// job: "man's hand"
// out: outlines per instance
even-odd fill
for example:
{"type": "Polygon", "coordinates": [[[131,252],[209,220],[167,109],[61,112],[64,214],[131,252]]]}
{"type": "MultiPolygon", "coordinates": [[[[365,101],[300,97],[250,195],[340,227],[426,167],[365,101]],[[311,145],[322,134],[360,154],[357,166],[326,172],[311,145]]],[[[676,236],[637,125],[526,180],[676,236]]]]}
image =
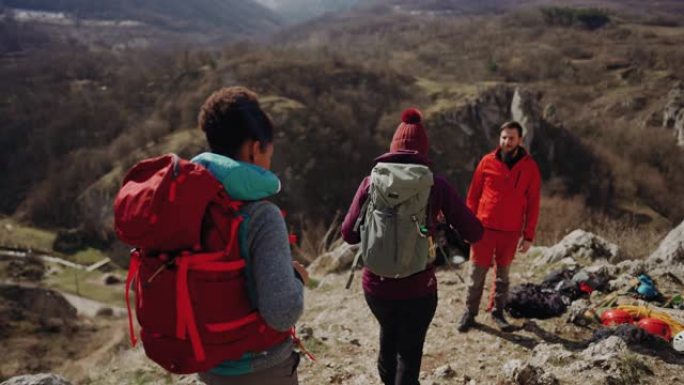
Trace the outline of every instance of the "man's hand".
{"type": "Polygon", "coordinates": [[[301,277],[302,281],[305,286],[307,285],[309,280],[309,276],[308,272],[304,266],[300,263],[296,261],[292,261],[293,266],[295,270],[299,275],[301,277]]]}
{"type": "Polygon", "coordinates": [[[527,253],[532,245],[532,242],[524,239],[521,239],[518,246],[518,252],[523,253],[523,254],[527,253]]]}

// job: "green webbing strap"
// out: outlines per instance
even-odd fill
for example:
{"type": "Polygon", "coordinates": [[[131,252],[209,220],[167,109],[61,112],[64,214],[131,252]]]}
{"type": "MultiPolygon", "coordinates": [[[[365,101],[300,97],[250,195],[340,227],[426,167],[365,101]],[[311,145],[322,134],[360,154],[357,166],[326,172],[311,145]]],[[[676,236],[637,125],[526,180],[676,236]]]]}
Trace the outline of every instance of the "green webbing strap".
{"type": "Polygon", "coordinates": [[[361,247],[359,247],[359,249],[354,258],[352,265],[350,269],[350,274],[348,278],[347,282],[345,286],[345,289],[349,289],[353,280],[355,271],[360,259],[361,255],[361,247]]]}
{"type": "Polygon", "coordinates": [[[360,226],[364,218],[365,218],[366,212],[370,203],[371,199],[370,193],[369,195],[363,204],[360,211],[354,226],[353,230],[354,232],[358,232],[360,228],[360,226]]]}
{"type": "MultiPolygon", "coordinates": [[[[360,226],[362,222],[366,215],[366,212],[370,203],[372,199],[370,192],[362,206],[354,226],[353,231],[358,233],[360,230],[360,226]]],[[[361,257],[362,252],[362,248],[360,245],[358,251],[355,256],[351,267],[349,276],[346,284],[344,289],[349,289],[353,280],[355,271],[361,257]]],[[[370,185],[369,190],[372,194],[372,185],[370,185]]]]}

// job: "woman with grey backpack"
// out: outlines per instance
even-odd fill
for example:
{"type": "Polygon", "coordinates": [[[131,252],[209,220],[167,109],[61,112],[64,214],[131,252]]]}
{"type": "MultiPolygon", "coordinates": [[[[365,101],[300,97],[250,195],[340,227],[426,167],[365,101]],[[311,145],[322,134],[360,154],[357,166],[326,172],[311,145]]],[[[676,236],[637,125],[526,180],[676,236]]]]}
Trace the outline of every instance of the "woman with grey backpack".
{"type": "Polygon", "coordinates": [[[432,255],[430,236],[434,230],[434,220],[441,212],[448,224],[457,230],[465,240],[471,243],[478,241],[483,233],[482,225],[445,178],[432,173],[428,156],[429,142],[420,111],[411,107],[402,113],[402,119],[390,144],[390,152],[378,157],[370,176],[364,178],[355,195],[342,226],[342,234],[345,241],[351,244],[360,243],[364,267],[362,284],[367,304],[380,325],[380,347],[378,359],[379,376],[385,385],[418,385],[424,340],[437,306],[437,285],[432,255]]]}

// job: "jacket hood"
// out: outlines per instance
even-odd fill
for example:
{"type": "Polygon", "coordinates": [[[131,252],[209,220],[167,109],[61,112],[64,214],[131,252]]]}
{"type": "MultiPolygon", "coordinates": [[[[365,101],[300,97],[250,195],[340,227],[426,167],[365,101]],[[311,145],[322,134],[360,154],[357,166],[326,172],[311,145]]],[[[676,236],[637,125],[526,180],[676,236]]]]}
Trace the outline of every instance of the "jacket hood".
{"type": "Polygon", "coordinates": [[[207,169],[223,186],[225,190],[232,199],[244,201],[253,201],[267,198],[276,194],[281,191],[281,184],[279,178],[273,173],[263,168],[253,164],[234,160],[234,159],[221,155],[213,153],[205,152],[194,157],[191,162],[201,165],[207,169]]]}

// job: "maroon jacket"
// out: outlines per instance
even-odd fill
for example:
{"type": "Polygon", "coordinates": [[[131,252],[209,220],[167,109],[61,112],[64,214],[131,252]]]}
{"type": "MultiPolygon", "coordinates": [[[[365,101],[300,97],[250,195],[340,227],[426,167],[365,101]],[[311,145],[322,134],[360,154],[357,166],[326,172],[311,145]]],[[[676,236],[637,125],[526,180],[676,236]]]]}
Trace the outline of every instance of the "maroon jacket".
{"type": "MultiPolygon", "coordinates": [[[[465,240],[471,243],[478,241],[482,236],[483,228],[480,222],[468,208],[454,189],[444,177],[435,174],[434,181],[429,200],[430,214],[432,218],[436,218],[441,211],[449,225],[455,228],[465,240]]],[[[363,275],[363,289],[366,294],[377,298],[390,300],[420,298],[437,292],[437,285],[433,265],[424,271],[408,277],[396,279],[377,276],[365,268],[363,275]]],[[[342,225],[342,232],[343,238],[347,243],[356,244],[360,242],[360,234],[354,228],[362,207],[368,197],[370,182],[370,177],[366,177],[360,184],[342,225]]],[[[430,165],[430,161],[415,151],[399,151],[385,154],[375,159],[376,162],[407,163],[430,165]]]]}

